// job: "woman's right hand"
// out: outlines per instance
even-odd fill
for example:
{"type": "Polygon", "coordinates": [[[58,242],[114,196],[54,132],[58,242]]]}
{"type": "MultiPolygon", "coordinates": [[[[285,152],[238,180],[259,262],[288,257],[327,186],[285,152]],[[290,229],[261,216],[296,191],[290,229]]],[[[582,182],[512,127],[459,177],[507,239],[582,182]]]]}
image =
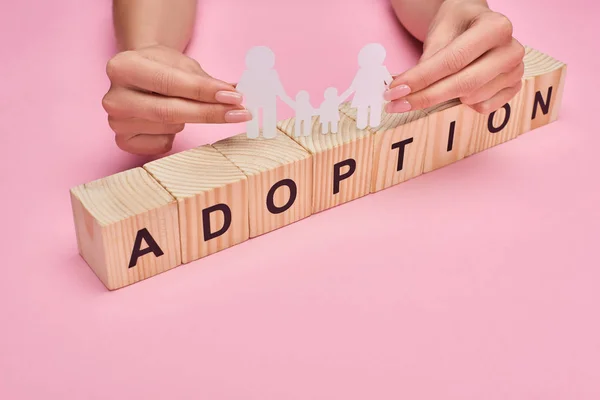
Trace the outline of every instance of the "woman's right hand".
{"type": "Polygon", "coordinates": [[[253,116],[241,106],[242,98],[233,85],[216,79],[208,75],[196,61],[173,49],[157,45],[139,49],[122,52],[113,57],[107,64],[107,74],[111,82],[111,87],[104,97],[102,103],[108,114],[108,122],[115,134],[115,139],[118,147],[130,153],[146,155],[155,155],[167,152],[171,149],[176,134],[183,130],[185,123],[233,123],[249,121],[253,116]]]}

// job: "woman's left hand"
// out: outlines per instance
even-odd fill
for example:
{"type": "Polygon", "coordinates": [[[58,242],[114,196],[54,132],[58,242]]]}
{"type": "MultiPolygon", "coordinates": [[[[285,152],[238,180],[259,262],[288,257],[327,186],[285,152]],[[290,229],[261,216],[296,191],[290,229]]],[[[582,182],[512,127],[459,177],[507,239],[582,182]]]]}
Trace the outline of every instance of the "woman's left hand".
{"type": "Polygon", "coordinates": [[[446,0],[442,4],[431,25],[425,41],[423,55],[416,66],[396,77],[385,94],[385,99],[391,101],[386,107],[387,112],[394,113],[427,108],[449,100],[457,98],[478,112],[486,114],[497,110],[510,100],[519,92],[524,71],[524,47],[512,36],[513,31],[512,23],[503,15],[490,10],[484,0],[446,0]]]}

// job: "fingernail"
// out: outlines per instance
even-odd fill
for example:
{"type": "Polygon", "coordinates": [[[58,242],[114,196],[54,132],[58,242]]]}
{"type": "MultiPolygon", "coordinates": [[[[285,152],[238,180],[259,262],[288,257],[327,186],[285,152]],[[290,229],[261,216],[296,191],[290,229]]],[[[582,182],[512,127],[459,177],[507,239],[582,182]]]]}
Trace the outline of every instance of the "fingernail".
{"type": "Polygon", "coordinates": [[[395,101],[391,102],[386,105],[386,111],[389,113],[401,113],[405,112],[410,111],[412,107],[410,103],[406,100],[401,100],[399,101],[395,101]]]}
{"type": "Polygon", "coordinates": [[[388,101],[392,101],[398,99],[407,95],[410,94],[411,90],[407,85],[399,85],[384,92],[384,99],[388,101]]]}
{"type": "Polygon", "coordinates": [[[241,104],[243,100],[243,97],[241,93],[230,91],[219,91],[215,94],[215,98],[219,103],[235,105],[241,104]]]}
{"type": "Polygon", "coordinates": [[[252,117],[251,113],[247,110],[231,110],[226,113],[224,118],[227,123],[235,123],[251,121],[252,117]]]}

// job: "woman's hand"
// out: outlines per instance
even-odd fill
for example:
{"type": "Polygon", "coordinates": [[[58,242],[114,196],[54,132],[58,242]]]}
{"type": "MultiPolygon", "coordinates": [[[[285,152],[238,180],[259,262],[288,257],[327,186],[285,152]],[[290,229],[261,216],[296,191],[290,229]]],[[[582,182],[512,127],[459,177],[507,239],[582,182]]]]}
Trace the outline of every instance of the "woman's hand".
{"type": "Polygon", "coordinates": [[[185,123],[208,123],[243,122],[252,119],[250,113],[241,106],[242,98],[233,85],[213,78],[206,73],[196,61],[171,48],[157,45],[119,53],[107,63],[107,74],[111,82],[110,89],[103,99],[102,104],[108,115],[109,125],[115,133],[116,143],[121,149],[134,154],[154,155],[166,152],[171,149],[175,134],[183,130],[185,123]]]}
{"type": "Polygon", "coordinates": [[[478,112],[487,114],[500,108],[517,94],[521,88],[521,81],[524,71],[524,47],[512,36],[513,30],[512,24],[504,15],[491,11],[484,0],[446,0],[441,5],[430,26],[424,42],[424,51],[421,59],[415,67],[396,77],[385,94],[385,98],[390,101],[386,109],[391,113],[427,108],[451,99],[458,98],[478,112]]]}

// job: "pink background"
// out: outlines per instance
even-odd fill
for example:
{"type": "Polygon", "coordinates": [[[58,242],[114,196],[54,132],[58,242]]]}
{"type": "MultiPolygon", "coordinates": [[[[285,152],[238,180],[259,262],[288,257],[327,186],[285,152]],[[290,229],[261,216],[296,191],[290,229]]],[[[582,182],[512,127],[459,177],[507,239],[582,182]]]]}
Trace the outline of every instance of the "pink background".
{"type": "MultiPolygon", "coordinates": [[[[491,3],[514,20],[518,39],[570,64],[561,117],[557,123],[438,171],[318,215],[220,253],[118,291],[109,293],[77,254],[68,191],[70,187],[142,164],[146,160],[123,153],[114,144],[100,101],[108,86],[103,67],[113,51],[109,0],[4,1],[0,15],[2,38],[0,107],[2,204],[0,299],[0,399],[12,399],[570,399],[600,399],[599,245],[600,225],[598,98],[600,59],[593,48],[599,35],[600,6],[588,0],[496,0],[491,3]]],[[[389,49],[388,68],[397,72],[414,64],[419,49],[396,24],[386,0],[201,0],[195,41],[189,51],[209,72],[231,81],[240,75],[245,49],[256,44],[269,44],[277,52],[279,73],[290,94],[306,87],[317,101],[326,85],[346,86],[354,74],[357,49],[367,42],[380,41],[389,49]]],[[[177,141],[177,152],[243,131],[243,126],[192,126],[177,141]]],[[[290,116],[289,110],[281,108],[281,117],[290,116]]]]}

